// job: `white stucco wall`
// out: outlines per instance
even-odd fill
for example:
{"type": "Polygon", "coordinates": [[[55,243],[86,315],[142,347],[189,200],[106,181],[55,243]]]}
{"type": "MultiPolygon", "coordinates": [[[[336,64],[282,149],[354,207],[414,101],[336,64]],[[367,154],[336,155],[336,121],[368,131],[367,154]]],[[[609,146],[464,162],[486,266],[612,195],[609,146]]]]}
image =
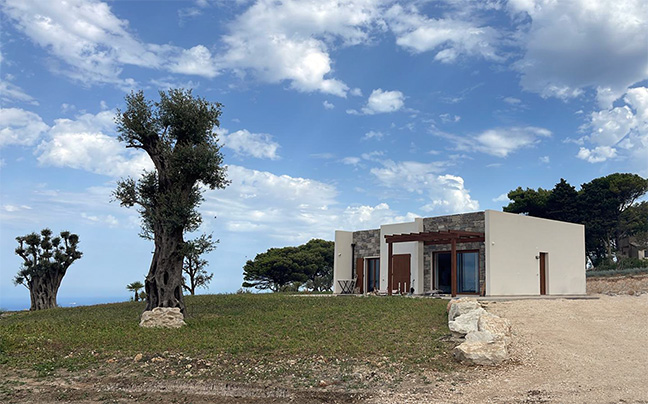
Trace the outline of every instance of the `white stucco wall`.
{"type": "Polygon", "coordinates": [[[541,253],[547,253],[547,295],[586,294],[584,225],[580,225],[495,211],[486,210],[485,217],[486,294],[490,296],[505,295],[540,295],[540,261],[536,258],[541,253]]]}
{"type": "MultiPolygon", "coordinates": [[[[383,225],[380,228],[380,290],[388,290],[388,281],[387,277],[388,271],[388,245],[385,240],[386,235],[400,234],[422,232],[423,230],[423,218],[416,218],[414,222],[383,225]]],[[[419,294],[423,292],[423,264],[423,242],[409,242],[405,243],[393,243],[393,254],[411,254],[410,261],[410,283],[415,289],[415,293],[419,294]]]]}
{"type": "Polygon", "coordinates": [[[351,245],[353,241],[353,233],[348,231],[342,231],[336,230],[335,235],[334,262],[334,266],[333,289],[334,293],[341,293],[340,287],[337,281],[339,279],[352,279],[352,249],[351,245]]]}

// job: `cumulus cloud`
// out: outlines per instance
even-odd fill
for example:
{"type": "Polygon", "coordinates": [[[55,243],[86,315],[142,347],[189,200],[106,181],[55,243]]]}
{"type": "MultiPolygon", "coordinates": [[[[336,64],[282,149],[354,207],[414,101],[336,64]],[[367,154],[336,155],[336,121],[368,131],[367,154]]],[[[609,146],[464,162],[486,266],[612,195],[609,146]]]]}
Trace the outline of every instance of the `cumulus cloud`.
{"type": "Polygon", "coordinates": [[[622,95],[629,86],[647,78],[648,64],[648,29],[648,3],[644,1],[601,0],[597,1],[583,0],[560,2],[549,0],[514,0],[509,3],[509,10],[516,17],[521,15],[529,17],[521,27],[520,38],[525,54],[515,67],[522,73],[521,84],[524,89],[536,92],[546,97],[571,98],[581,95],[584,88],[601,89],[601,103],[610,102],[611,94],[622,95]]]}
{"type": "Polygon", "coordinates": [[[375,2],[371,0],[363,0],[355,2],[304,2],[291,0],[280,2],[261,0],[251,6],[231,24],[230,32],[222,37],[227,49],[223,56],[223,62],[227,67],[249,73],[263,81],[273,83],[288,81],[293,89],[305,92],[319,91],[324,93],[345,97],[350,88],[343,82],[332,77],[333,65],[329,52],[329,43],[337,39],[344,47],[365,42],[369,39],[367,30],[374,22],[377,11],[375,2]]]}
{"type": "Polygon", "coordinates": [[[582,128],[590,133],[579,140],[579,144],[584,145],[579,150],[577,157],[592,163],[599,163],[616,157],[625,158],[642,174],[648,174],[648,123],[648,87],[636,87],[628,90],[626,94],[621,98],[619,106],[592,112],[586,125],[582,128]]]}
{"type": "Polygon", "coordinates": [[[542,138],[550,137],[553,134],[548,130],[541,127],[521,127],[499,128],[487,130],[474,137],[475,143],[469,142],[466,147],[471,147],[478,151],[500,157],[505,157],[514,152],[520,149],[530,147],[540,142],[542,138]]]}
{"type": "Polygon", "coordinates": [[[615,149],[611,147],[605,146],[598,146],[592,149],[581,147],[577,155],[578,158],[585,160],[591,163],[597,163],[605,161],[611,158],[615,158],[617,154],[615,149]]]}
{"type": "Polygon", "coordinates": [[[366,133],[365,134],[362,138],[364,140],[375,139],[379,140],[383,138],[385,135],[385,134],[379,131],[370,131],[366,133]]]}
{"type": "Polygon", "coordinates": [[[54,126],[48,131],[48,138],[42,141],[36,149],[37,158],[40,164],[50,166],[80,169],[93,173],[115,177],[128,176],[138,177],[144,169],[152,169],[152,163],[144,152],[127,149],[113,136],[105,133],[114,133],[114,111],[103,111],[95,115],[91,114],[83,114],[74,120],[68,119],[56,119],[54,126]]]}
{"type": "Polygon", "coordinates": [[[324,102],[323,100],[323,105],[325,109],[330,110],[334,108],[335,106],[334,104],[329,102],[325,100],[324,102]]]}
{"type": "Polygon", "coordinates": [[[49,126],[43,122],[40,116],[32,112],[17,108],[0,108],[0,148],[11,145],[29,146],[35,144],[42,134],[48,130],[49,126]]]}
{"type": "Polygon", "coordinates": [[[280,145],[273,141],[271,135],[262,133],[252,133],[244,129],[228,134],[223,130],[219,136],[223,142],[223,146],[233,150],[237,155],[244,156],[250,156],[258,158],[265,158],[273,160],[279,159],[277,152],[280,145]]]}
{"type": "Polygon", "coordinates": [[[367,101],[366,105],[361,109],[361,113],[355,110],[347,110],[347,113],[353,115],[358,115],[362,114],[369,115],[394,112],[400,110],[404,105],[404,94],[401,92],[396,90],[392,91],[383,91],[380,87],[379,89],[373,90],[367,101]]]}
{"type": "Polygon", "coordinates": [[[444,170],[445,163],[440,162],[430,163],[423,163],[410,161],[398,162],[388,160],[383,162],[381,167],[373,167],[370,171],[381,185],[388,188],[403,191],[422,196],[429,201],[420,208],[426,212],[449,213],[455,213],[478,210],[479,206],[478,201],[472,199],[469,192],[464,186],[464,181],[462,177],[446,174],[439,174],[444,170]]]}
{"type": "Polygon", "coordinates": [[[390,28],[396,36],[396,44],[415,53],[420,53],[430,51],[436,51],[435,60],[445,63],[453,63],[460,55],[478,56],[491,60],[504,60],[497,54],[496,47],[500,35],[493,27],[481,26],[473,22],[450,17],[446,18],[430,18],[419,13],[417,9],[413,7],[407,9],[398,4],[387,10],[386,19],[390,28]]]}
{"type": "Polygon", "coordinates": [[[174,57],[174,61],[167,66],[168,70],[174,73],[180,73],[190,75],[198,75],[210,78],[214,77],[218,74],[217,63],[212,56],[211,52],[204,45],[197,45],[195,47],[181,51],[178,55],[174,57]]]}

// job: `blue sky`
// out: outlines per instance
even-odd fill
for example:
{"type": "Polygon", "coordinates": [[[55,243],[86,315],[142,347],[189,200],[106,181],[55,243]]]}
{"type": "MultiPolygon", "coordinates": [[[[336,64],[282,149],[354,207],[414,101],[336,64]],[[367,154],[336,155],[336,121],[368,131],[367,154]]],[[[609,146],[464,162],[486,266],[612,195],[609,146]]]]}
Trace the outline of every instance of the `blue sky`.
{"type": "Polygon", "coordinates": [[[146,156],[126,149],[116,139],[113,117],[129,91],[143,89],[150,98],[171,87],[191,87],[197,95],[225,104],[219,131],[231,184],[227,189],[207,192],[201,209],[204,219],[202,232],[212,232],[221,244],[208,256],[214,276],[209,293],[234,292],[241,286],[243,263],[268,248],[299,244],[315,237],[333,240],[335,229],[362,229],[417,217],[500,208],[508,203],[504,194],[518,186],[551,188],[562,176],[574,186],[617,171],[648,175],[648,5],[645,1],[537,0],[493,1],[269,1],[199,0],[193,1],[1,0],[0,97],[0,308],[28,308],[28,290],[11,284],[21,259],[13,253],[16,237],[48,226],[56,232],[66,229],[79,234],[84,257],[71,267],[58,294],[64,304],[128,299],[125,285],[146,276],[153,246],[138,237],[138,214],[110,201],[116,180],[151,166],[146,156]]]}

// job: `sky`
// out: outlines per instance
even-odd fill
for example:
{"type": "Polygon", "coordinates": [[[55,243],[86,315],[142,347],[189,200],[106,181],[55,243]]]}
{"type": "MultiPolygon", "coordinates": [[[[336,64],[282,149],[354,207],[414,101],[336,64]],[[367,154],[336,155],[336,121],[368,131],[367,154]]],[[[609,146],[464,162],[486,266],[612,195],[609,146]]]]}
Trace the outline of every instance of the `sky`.
{"type": "Polygon", "coordinates": [[[128,92],[142,90],[151,101],[170,88],[192,88],[194,94],[224,105],[218,132],[231,185],[224,190],[206,191],[200,209],[204,222],[198,233],[210,233],[221,242],[207,257],[214,278],[205,293],[232,293],[241,287],[243,263],[269,248],[298,245],[316,237],[333,241],[335,229],[357,230],[424,217],[500,208],[508,203],[506,194],[519,186],[552,188],[562,177],[575,186],[617,171],[648,175],[648,2],[641,0],[390,1],[200,0],[190,1],[0,0],[0,309],[29,308],[29,290],[11,282],[22,261],[14,252],[17,237],[48,227],[57,233],[65,229],[79,235],[84,256],[70,267],[57,296],[62,305],[128,300],[127,284],[145,278],[154,245],[140,237],[137,210],[120,207],[110,196],[118,179],[138,175],[152,164],[146,155],[126,148],[117,140],[114,119],[128,92]]]}

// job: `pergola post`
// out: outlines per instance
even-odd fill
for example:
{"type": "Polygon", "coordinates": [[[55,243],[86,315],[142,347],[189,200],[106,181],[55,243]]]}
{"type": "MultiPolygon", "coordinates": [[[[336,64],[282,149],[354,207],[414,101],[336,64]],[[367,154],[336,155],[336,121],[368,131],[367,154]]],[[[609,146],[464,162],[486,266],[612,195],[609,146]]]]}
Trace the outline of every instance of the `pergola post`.
{"type": "Polygon", "coordinates": [[[393,244],[390,242],[388,242],[388,275],[387,273],[388,279],[388,295],[392,295],[392,277],[393,269],[392,265],[393,251],[393,244]]]}
{"type": "Polygon", "coordinates": [[[451,241],[451,293],[454,298],[457,294],[457,263],[456,242],[456,238],[453,237],[451,241]]]}

